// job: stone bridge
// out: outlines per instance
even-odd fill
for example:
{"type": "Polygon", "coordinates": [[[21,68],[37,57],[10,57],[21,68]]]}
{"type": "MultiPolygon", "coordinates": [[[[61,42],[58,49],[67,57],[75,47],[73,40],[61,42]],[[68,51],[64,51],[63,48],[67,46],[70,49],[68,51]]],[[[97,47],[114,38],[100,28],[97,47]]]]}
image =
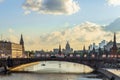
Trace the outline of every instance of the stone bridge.
{"type": "Polygon", "coordinates": [[[4,59],[0,59],[1,66],[4,66],[5,65],[9,67],[15,67],[20,65],[34,62],[41,61],[63,61],[76,63],[83,64],[95,69],[96,68],[100,68],[105,67],[104,64],[116,64],[120,62],[120,61],[116,59],[106,58],[100,58],[102,59],[94,58],[84,58],[70,57],[63,57],[65,58],[59,57],[46,57],[48,58],[44,57],[39,57],[41,58],[12,58],[4,59]]]}

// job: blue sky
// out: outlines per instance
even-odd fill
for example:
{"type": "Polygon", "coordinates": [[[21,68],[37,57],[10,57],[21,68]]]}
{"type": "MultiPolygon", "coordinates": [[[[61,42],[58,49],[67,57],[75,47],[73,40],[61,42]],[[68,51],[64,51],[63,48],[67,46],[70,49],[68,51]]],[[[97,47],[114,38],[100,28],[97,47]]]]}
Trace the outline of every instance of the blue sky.
{"type": "Polygon", "coordinates": [[[6,29],[10,27],[14,28],[15,30],[19,30],[20,32],[24,29],[26,29],[30,28],[30,30],[36,30],[40,29],[40,32],[49,31],[53,30],[55,28],[56,30],[56,28],[64,26],[65,23],[69,23],[71,25],[75,24],[79,24],[83,22],[88,21],[95,22],[99,24],[107,24],[109,23],[118,17],[120,13],[120,8],[119,6],[117,7],[108,6],[106,1],[104,0],[97,0],[99,1],[93,0],[78,0],[78,2],[80,6],[81,9],[79,11],[72,15],[61,15],[55,16],[57,15],[41,14],[37,14],[37,12],[32,12],[32,13],[28,15],[24,15],[24,8],[23,10],[22,6],[25,1],[25,0],[6,0],[0,4],[0,18],[3,20],[0,20],[1,22],[0,26],[3,26],[5,30],[6,29]]]}
{"type": "MultiPolygon", "coordinates": [[[[12,29],[14,33],[14,34],[19,36],[21,33],[25,35],[26,36],[35,36],[39,37],[41,35],[45,33],[49,33],[53,32],[57,30],[61,30],[67,27],[73,27],[76,25],[78,25],[87,21],[95,23],[101,25],[106,25],[110,23],[120,16],[120,1],[118,0],[117,4],[115,1],[116,0],[72,0],[69,1],[75,2],[77,4],[73,7],[78,8],[75,10],[70,12],[64,12],[60,13],[60,11],[56,11],[55,7],[58,7],[58,10],[60,6],[57,6],[52,5],[52,8],[51,6],[51,4],[49,5],[50,1],[49,3],[48,0],[45,0],[47,4],[53,9],[50,9],[48,7],[49,11],[45,11],[44,9],[42,14],[39,9],[39,11],[34,11],[32,7],[33,7],[34,3],[30,3],[32,4],[29,6],[24,5],[26,4],[28,0],[2,0],[4,1],[0,1],[0,34],[4,34],[5,36],[9,34],[9,30],[12,29]],[[55,8],[55,12],[54,13],[50,11],[55,8]],[[28,14],[24,14],[27,10],[28,14]],[[23,7],[23,6],[26,8],[25,10],[23,7]],[[59,12],[60,14],[56,13],[59,12]]],[[[61,6],[62,4],[63,3],[65,3],[65,1],[61,0],[61,6]]],[[[42,0],[35,0],[37,1],[44,1],[42,0]]],[[[58,0],[55,0],[56,2],[58,5],[57,1],[58,0]]],[[[65,9],[70,6],[68,5],[65,9]]],[[[54,0],[50,0],[53,2],[54,0]]],[[[66,2],[67,3],[68,0],[66,0],[66,2]]],[[[30,0],[33,1],[35,1],[34,0],[30,0]]],[[[44,6],[44,4],[41,5],[44,6]]]]}

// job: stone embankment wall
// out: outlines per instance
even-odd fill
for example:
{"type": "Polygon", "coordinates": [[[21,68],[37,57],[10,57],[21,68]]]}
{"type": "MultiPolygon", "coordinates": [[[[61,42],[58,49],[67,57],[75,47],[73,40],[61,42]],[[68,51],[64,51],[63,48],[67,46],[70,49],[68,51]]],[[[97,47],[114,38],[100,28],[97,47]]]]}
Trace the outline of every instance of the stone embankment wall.
{"type": "Polygon", "coordinates": [[[116,78],[113,80],[120,80],[120,76],[115,75],[115,74],[110,72],[105,69],[98,69],[97,71],[103,74],[110,79],[113,77],[116,78]]]}

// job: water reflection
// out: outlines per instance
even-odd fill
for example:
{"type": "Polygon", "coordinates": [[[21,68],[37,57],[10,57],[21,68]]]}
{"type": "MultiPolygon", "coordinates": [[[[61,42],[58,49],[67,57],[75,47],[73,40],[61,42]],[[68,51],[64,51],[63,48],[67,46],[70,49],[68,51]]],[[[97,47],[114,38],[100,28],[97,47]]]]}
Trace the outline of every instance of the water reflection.
{"type": "Polygon", "coordinates": [[[22,67],[18,66],[20,67],[15,70],[22,71],[29,71],[43,73],[88,73],[93,71],[93,69],[87,66],[81,64],[66,62],[52,61],[42,61],[44,62],[40,62],[36,64],[27,66],[23,65],[25,67],[20,66],[22,67]]]}
{"type": "MultiPolygon", "coordinates": [[[[51,61],[44,61],[42,62],[37,62],[24,65],[17,67],[11,70],[20,71],[29,71],[33,73],[12,73],[11,75],[5,76],[0,76],[0,80],[101,80],[104,78],[100,76],[99,78],[98,74],[79,74],[82,73],[86,73],[91,72],[94,70],[89,67],[81,64],[72,63],[68,62],[51,61]],[[75,74],[76,73],[78,74],[75,74]]],[[[106,80],[105,78],[104,80],[106,80]]]]}
{"type": "Polygon", "coordinates": [[[17,73],[15,74],[16,73],[6,76],[0,76],[0,80],[101,80],[103,79],[92,78],[88,78],[84,77],[88,75],[84,75],[80,74],[82,75],[70,74],[42,74],[38,73],[40,74],[32,73],[17,73]]]}

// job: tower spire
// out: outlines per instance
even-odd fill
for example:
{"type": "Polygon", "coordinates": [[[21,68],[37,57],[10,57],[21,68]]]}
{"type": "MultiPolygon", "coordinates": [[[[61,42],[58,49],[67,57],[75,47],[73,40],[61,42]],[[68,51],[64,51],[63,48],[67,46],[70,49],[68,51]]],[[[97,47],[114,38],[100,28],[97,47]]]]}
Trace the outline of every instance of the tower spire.
{"type": "Polygon", "coordinates": [[[116,33],[114,31],[114,36],[113,43],[113,47],[111,48],[112,50],[111,55],[112,53],[113,57],[116,57],[117,55],[117,50],[116,37],[116,33]]]}
{"type": "Polygon", "coordinates": [[[114,31],[114,38],[113,47],[116,48],[117,48],[116,41],[116,33],[114,31]]]}
{"type": "Polygon", "coordinates": [[[61,54],[61,45],[59,43],[59,50],[58,54],[61,54]]]}
{"type": "Polygon", "coordinates": [[[24,50],[25,52],[24,47],[24,42],[22,34],[21,33],[20,44],[21,46],[22,44],[22,49],[24,55],[24,50]]]}
{"type": "Polygon", "coordinates": [[[84,44],[83,49],[83,51],[86,51],[85,46],[84,44]]]}
{"type": "Polygon", "coordinates": [[[83,47],[83,54],[85,57],[86,53],[85,44],[83,47]]]}
{"type": "Polygon", "coordinates": [[[70,50],[70,45],[68,40],[65,48],[67,49],[65,50],[70,50]]]}
{"type": "Polygon", "coordinates": [[[21,33],[20,44],[20,45],[24,45],[23,37],[21,33]]]}

